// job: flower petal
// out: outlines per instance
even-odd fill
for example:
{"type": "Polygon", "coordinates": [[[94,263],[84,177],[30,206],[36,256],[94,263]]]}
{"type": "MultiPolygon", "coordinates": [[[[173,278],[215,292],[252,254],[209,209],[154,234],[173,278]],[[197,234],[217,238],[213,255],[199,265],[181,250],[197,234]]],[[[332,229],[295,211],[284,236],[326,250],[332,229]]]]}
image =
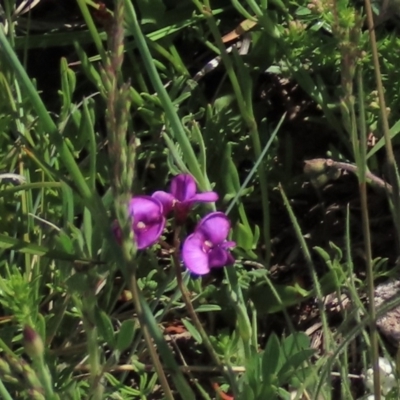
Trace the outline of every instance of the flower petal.
{"type": "Polygon", "coordinates": [[[206,239],[210,240],[214,245],[219,244],[225,241],[228,235],[230,228],[230,223],[227,217],[224,213],[220,212],[214,212],[209,214],[202,219],[197,226],[195,230],[196,232],[200,232],[204,235],[206,239]]]}
{"type": "Polygon", "coordinates": [[[227,241],[223,243],[222,242],[221,247],[222,247],[226,249],[235,247],[236,246],[236,242],[232,241],[227,241]]]}
{"type": "Polygon", "coordinates": [[[187,174],[180,174],[172,179],[171,183],[170,192],[177,200],[182,202],[186,200],[190,200],[196,193],[196,184],[194,179],[191,175],[187,174]]]}
{"type": "Polygon", "coordinates": [[[133,219],[133,232],[134,230],[136,244],[138,249],[143,249],[157,242],[164,229],[166,221],[163,212],[162,204],[158,199],[147,196],[136,196],[129,202],[129,212],[133,219]]]}
{"type": "Polygon", "coordinates": [[[210,192],[199,193],[194,195],[191,199],[191,201],[198,202],[213,202],[217,201],[219,197],[217,193],[212,191],[208,191],[210,192]]]}
{"type": "Polygon", "coordinates": [[[210,270],[208,259],[208,253],[204,251],[204,244],[205,240],[203,236],[199,233],[194,233],[186,238],[183,245],[182,250],[182,255],[183,261],[186,267],[191,272],[197,275],[202,275],[207,274],[210,270]]]}
{"type": "Polygon", "coordinates": [[[227,252],[227,260],[225,265],[233,265],[235,263],[235,259],[230,252],[227,252]]]}
{"type": "Polygon", "coordinates": [[[161,235],[164,229],[165,225],[165,218],[162,218],[157,221],[155,221],[151,224],[149,224],[143,229],[134,228],[135,239],[137,248],[140,250],[149,247],[157,242],[161,235]]]}
{"type": "Polygon", "coordinates": [[[228,260],[230,260],[228,251],[220,247],[216,247],[209,252],[209,262],[210,268],[213,267],[223,267],[228,264],[228,260]]]}
{"type": "Polygon", "coordinates": [[[163,207],[163,214],[166,215],[170,212],[173,207],[175,199],[173,195],[164,191],[157,191],[153,193],[151,197],[156,199],[161,202],[161,203],[163,207]]]}
{"type": "Polygon", "coordinates": [[[116,240],[118,244],[121,244],[122,242],[122,234],[121,229],[117,220],[113,221],[111,228],[116,240]]]}
{"type": "Polygon", "coordinates": [[[161,202],[157,199],[149,196],[136,196],[129,202],[129,212],[133,219],[137,221],[145,221],[143,222],[152,221],[161,217],[163,211],[161,202]]]}

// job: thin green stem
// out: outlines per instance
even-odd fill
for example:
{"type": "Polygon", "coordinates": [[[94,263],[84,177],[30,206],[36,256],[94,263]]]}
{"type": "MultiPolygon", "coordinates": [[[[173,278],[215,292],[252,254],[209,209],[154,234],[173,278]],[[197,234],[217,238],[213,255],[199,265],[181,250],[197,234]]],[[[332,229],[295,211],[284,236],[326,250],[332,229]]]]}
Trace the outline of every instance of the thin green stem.
{"type": "Polygon", "coordinates": [[[90,372],[90,382],[91,386],[90,391],[93,400],[101,400],[103,396],[104,388],[101,382],[101,374],[102,368],[101,368],[98,338],[98,330],[94,322],[95,295],[90,295],[84,299],[84,304],[82,320],[86,334],[87,340],[89,358],[90,372]]]}
{"type": "Polygon", "coordinates": [[[0,381],[0,394],[2,399],[5,400],[13,400],[13,399],[6,388],[1,380],[0,381]]]}
{"type": "Polygon", "coordinates": [[[371,350],[371,356],[374,373],[374,392],[376,400],[380,400],[381,386],[380,382],[379,361],[378,340],[378,336],[376,324],[376,314],[375,303],[373,300],[375,296],[374,278],[372,261],[371,240],[369,225],[368,205],[367,200],[366,184],[365,181],[360,183],[360,190],[362,223],[365,247],[365,252],[367,276],[367,290],[369,301],[370,330],[371,350]]]}
{"type": "Polygon", "coordinates": [[[34,361],[35,368],[36,368],[42,384],[44,389],[46,399],[53,400],[57,400],[58,396],[54,393],[51,376],[49,371],[46,365],[43,357],[41,356],[38,360],[34,361]]]}
{"type": "Polygon", "coordinates": [[[237,392],[235,382],[234,376],[229,373],[226,373],[224,366],[214,348],[193,306],[186,286],[182,277],[179,252],[180,244],[179,236],[181,231],[180,227],[176,227],[174,231],[174,246],[175,250],[172,256],[174,262],[176,273],[178,287],[180,291],[187,310],[194,325],[200,334],[206,348],[214,362],[219,369],[226,377],[230,383],[233,390],[237,392]]]}
{"type": "Polygon", "coordinates": [[[179,118],[176,110],[163,84],[157,71],[151,54],[147,45],[146,40],[141,30],[133,4],[129,1],[125,0],[125,5],[128,17],[129,27],[134,37],[140,52],[142,56],[142,60],[148,73],[151,82],[159,97],[166,114],[167,120],[171,127],[171,131],[181,146],[183,155],[188,166],[191,172],[197,181],[202,191],[211,190],[210,185],[207,179],[202,173],[201,169],[189,139],[179,118]]]}
{"type": "Polygon", "coordinates": [[[367,140],[366,118],[364,104],[364,98],[362,76],[361,68],[357,75],[358,85],[359,109],[360,121],[359,125],[360,137],[360,153],[358,158],[360,163],[359,167],[361,171],[358,175],[361,206],[362,226],[364,239],[367,279],[367,290],[369,302],[369,313],[371,320],[370,327],[370,345],[371,357],[374,374],[374,391],[375,399],[380,400],[381,395],[378,336],[376,322],[374,275],[372,259],[372,255],[371,238],[369,222],[366,181],[366,156],[367,150],[366,146],[367,140]]]}
{"type": "Polygon", "coordinates": [[[136,273],[135,271],[130,274],[128,282],[129,288],[132,294],[132,301],[139,319],[140,324],[142,333],[147,346],[147,349],[153,362],[155,370],[158,376],[161,385],[164,392],[164,395],[167,400],[174,400],[174,398],[165,375],[164,371],[159,358],[156,351],[150,334],[146,323],[142,307],[140,300],[138,284],[137,283],[136,273]]]}
{"type": "MultiPolygon", "coordinates": [[[[377,47],[374,24],[373,13],[370,0],[365,0],[365,5],[367,16],[367,20],[369,31],[373,62],[375,74],[376,85],[378,94],[383,134],[385,141],[385,145],[389,175],[389,180],[393,188],[393,202],[394,220],[399,222],[400,214],[400,190],[399,177],[392,145],[388,120],[383,86],[381,76],[379,59],[379,55],[377,47]]],[[[395,222],[395,226],[397,233],[397,237],[398,251],[400,248],[400,226],[398,222],[395,222]]]]}
{"type": "Polygon", "coordinates": [[[173,254],[173,258],[175,266],[178,287],[180,291],[187,310],[189,314],[192,321],[199,332],[210,355],[214,362],[222,372],[223,366],[221,361],[215,351],[209,339],[207,334],[204,329],[202,324],[197,315],[194,309],[186,286],[183,281],[180,262],[179,261],[179,238],[180,228],[176,228],[174,236],[175,250],[173,254]]]}
{"type": "MultiPolygon", "coordinates": [[[[17,56],[5,36],[3,27],[0,23],[0,47],[8,62],[12,68],[21,86],[25,91],[43,127],[43,131],[47,132],[58,152],[63,163],[67,169],[73,182],[79,193],[85,201],[87,205],[93,212],[96,218],[100,222],[103,227],[108,227],[108,223],[107,214],[98,195],[90,189],[74,157],[64,139],[59,132],[55,123],[52,119],[49,113],[27,73],[21,64],[17,56]]],[[[105,236],[111,238],[111,233],[105,229],[105,236]]]]}
{"type": "Polygon", "coordinates": [[[324,347],[325,351],[329,351],[331,346],[330,340],[332,336],[330,331],[325,310],[325,307],[323,303],[323,296],[320,283],[315,269],[309,249],[296,218],[291,207],[288,199],[281,185],[279,187],[284,203],[289,215],[289,217],[293,225],[297,239],[298,240],[310,274],[316,295],[317,301],[318,306],[321,317],[322,327],[324,335],[324,347]]]}
{"type": "Polygon", "coordinates": [[[78,5],[92,38],[95,45],[104,65],[105,65],[107,60],[107,56],[103,44],[102,39],[99,33],[91,15],[88,8],[87,4],[85,0],[77,0],[78,5]]]}
{"type": "MultiPolygon", "coordinates": [[[[257,125],[254,115],[252,105],[252,100],[251,85],[249,84],[244,94],[237,75],[235,71],[231,60],[227,53],[220,33],[213,14],[211,8],[209,0],[204,0],[204,6],[197,0],[193,0],[200,12],[202,12],[206,19],[218,48],[232,86],[240,112],[248,128],[254,151],[255,158],[260,159],[262,152],[262,148],[257,125]]],[[[265,262],[268,268],[271,255],[269,209],[269,199],[266,169],[264,163],[261,163],[257,169],[261,193],[263,216],[263,231],[265,250],[265,262]]]]}

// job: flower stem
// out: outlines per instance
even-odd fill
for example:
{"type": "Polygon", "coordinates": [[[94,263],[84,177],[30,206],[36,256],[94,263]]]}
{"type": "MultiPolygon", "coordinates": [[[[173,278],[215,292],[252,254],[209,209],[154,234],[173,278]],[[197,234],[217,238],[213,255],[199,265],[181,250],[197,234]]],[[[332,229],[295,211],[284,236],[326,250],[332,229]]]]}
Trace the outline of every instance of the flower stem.
{"type": "Polygon", "coordinates": [[[140,324],[142,333],[147,346],[147,349],[153,362],[155,370],[157,374],[162,388],[164,393],[165,399],[170,400],[174,400],[174,398],[170,388],[162,366],[160,360],[156,351],[149,332],[148,327],[144,318],[142,306],[140,302],[139,290],[135,270],[130,274],[130,278],[128,281],[129,288],[132,294],[132,300],[139,319],[140,324]]]}
{"type": "Polygon", "coordinates": [[[101,369],[99,349],[98,338],[98,330],[94,322],[94,310],[96,301],[94,294],[90,294],[83,303],[83,315],[82,319],[84,327],[86,333],[89,357],[90,371],[90,386],[91,398],[96,399],[103,399],[103,386],[101,380],[101,369]]]}
{"type": "Polygon", "coordinates": [[[235,394],[237,392],[236,388],[235,379],[231,373],[230,369],[226,370],[214,348],[195,310],[192,303],[186,286],[183,280],[182,276],[179,253],[180,243],[179,237],[181,229],[180,227],[176,227],[174,231],[174,246],[175,250],[172,255],[176,271],[177,283],[187,310],[192,321],[199,333],[209,354],[221,373],[223,373],[230,384],[233,391],[235,394]]]}
{"type": "Polygon", "coordinates": [[[4,385],[2,381],[0,381],[0,393],[2,397],[1,398],[5,400],[13,400],[13,399],[4,385]]]}

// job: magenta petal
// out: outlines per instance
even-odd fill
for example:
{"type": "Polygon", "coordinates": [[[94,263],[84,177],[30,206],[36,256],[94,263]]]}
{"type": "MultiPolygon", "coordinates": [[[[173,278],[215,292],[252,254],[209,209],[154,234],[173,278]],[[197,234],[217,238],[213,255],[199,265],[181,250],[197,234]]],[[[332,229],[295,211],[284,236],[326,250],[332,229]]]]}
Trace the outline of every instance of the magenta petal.
{"type": "Polygon", "coordinates": [[[229,263],[228,260],[228,256],[231,256],[230,255],[227,250],[224,249],[220,247],[216,247],[209,252],[209,266],[212,267],[223,267],[229,263]]]}
{"type": "Polygon", "coordinates": [[[157,242],[165,226],[166,221],[163,212],[163,208],[161,202],[155,198],[148,196],[137,196],[132,199],[129,204],[129,212],[133,219],[133,232],[134,230],[136,244],[138,249],[143,249],[157,242]]]}
{"type": "Polygon", "coordinates": [[[173,178],[171,182],[170,192],[177,200],[182,202],[186,200],[190,200],[196,193],[196,184],[194,179],[191,175],[187,174],[180,174],[173,178]]]}
{"type": "Polygon", "coordinates": [[[163,207],[163,214],[166,215],[170,212],[173,207],[175,199],[173,195],[164,191],[157,191],[153,193],[151,197],[156,199],[160,201],[163,207]]]}
{"type": "Polygon", "coordinates": [[[192,201],[199,202],[213,202],[217,201],[219,197],[217,193],[215,192],[210,191],[210,192],[199,193],[194,195],[191,199],[192,201]]]}
{"type": "Polygon", "coordinates": [[[197,275],[202,275],[207,274],[210,270],[208,259],[208,254],[204,250],[204,243],[205,239],[202,235],[198,233],[194,233],[186,238],[182,248],[182,255],[183,261],[187,269],[188,269],[193,273],[197,275]]]}
{"type": "Polygon", "coordinates": [[[122,234],[121,229],[119,225],[117,220],[116,220],[114,221],[113,222],[111,228],[115,238],[118,243],[121,244],[122,238],[122,234]]]}
{"type": "Polygon", "coordinates": [[[150,223],[144,230],[138,229],[134,229],[136,245],[139,250],[146,248],[156,243],[160,237],[164,229],[165,225],[165,219],[161,218],[160,220],[150,225],[150,223]]]}
{"type": "Polygon", "coordinates": [[[224,213],[220,212],[214,212],[209,214],[201,220],[196,228],[196,231],[200,231],[204,236],[214,244],[219,244],[225,241],[228,235],[230,228],[230,223],[227,217],[224,213]]]}
{"type": "Polygon", "coordinates": [[[227,260],[225,265],[233,265],[235,263],[235,259],[232,255],[232,254],[228,252],[227,255],[227,260]]]}
{"type": "Polygon", "coordinates": [[[162,214],[162,205],[158,199],[153,198],[149,196],[136,196],[130,201],[129,206],[129,212],[133,219],[139,221],[151,221],[159,218],[162,214]]]}

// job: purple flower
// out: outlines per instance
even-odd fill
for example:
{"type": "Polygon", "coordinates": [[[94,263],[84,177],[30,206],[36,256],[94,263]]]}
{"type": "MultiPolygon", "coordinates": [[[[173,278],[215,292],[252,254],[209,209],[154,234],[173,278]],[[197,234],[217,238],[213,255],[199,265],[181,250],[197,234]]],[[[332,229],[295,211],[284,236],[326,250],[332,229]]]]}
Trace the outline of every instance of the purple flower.
{"type": "Polygon", "coordinates": [[[149,196],[136,196],[129,202],[129,213],[133,220],[132,228],[134,232],[135,241],[138,249],[143,249],[152,245],[157,242],[163,231],[165,226],[166,220],[163,213],[163,207],[160,201],[149,196]]]}
{"type": "Polygon", "coordinates": [[[162,203],[164,211],[164,215],[166,215],[174,208],[176,220],[178,224],[182,224],[186,220],[187,216],[195,202],[214,202],[218,200],[218,194],[215,192],[196,193],[197,189],[194,178],[188,174],[180,174],[172,179],[169,193],[162,191],[157,191],[153,193],[152,197],[157,199],[162,203]]]}
{"type": "Polygon", "coordinates": [[[221,212],[214,212],[209,214],[200,221],[193,234],[187,237],[183,245],[182,252],[183,261],[186,267],[193,273],[197,275],[203,275],[209,273],[211,268],[218,267],[222,267],[226,265],[234,263],[234,259],[228,249],[235,246],[235,242],[226,240],[230,229],[230,223],[226,215],[221,212]]]}

